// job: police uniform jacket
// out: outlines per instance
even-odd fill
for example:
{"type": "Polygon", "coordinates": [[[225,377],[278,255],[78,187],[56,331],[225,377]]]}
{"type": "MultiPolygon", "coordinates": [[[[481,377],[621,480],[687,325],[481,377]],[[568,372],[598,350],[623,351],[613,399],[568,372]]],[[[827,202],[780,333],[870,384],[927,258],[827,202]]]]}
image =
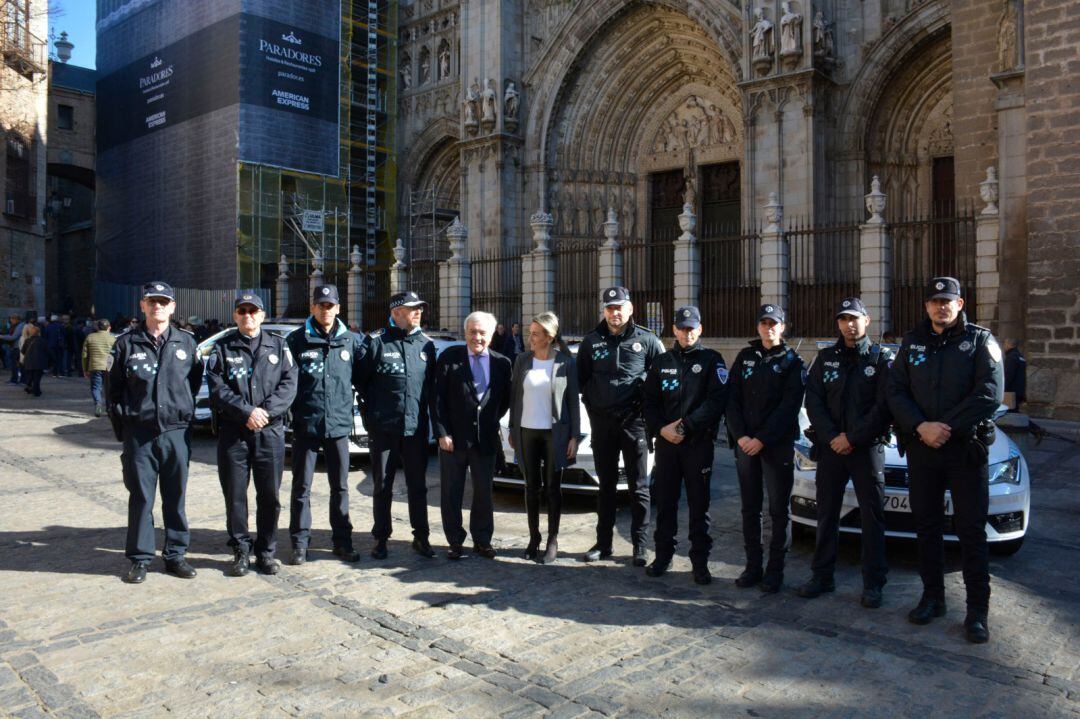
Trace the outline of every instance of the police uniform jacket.
{"type": "Polygon", "coordinates": [[[625,420],[640,414],[642,401],[641,390],[646,374],[654,360],[665,352],[657,336],[647,329],[636,325],[631,319],[620,334],[612,335],[604,321],[586,335],[579,347],[577,361],[578,378],[583,401],[590,413],[606,414],[625,420]]]}
{"type": "Polygon", "coordinates": [[[136,328],[130,329],[119,335],[113,347],[108,364],[108,413],[118,438],[124,426],[152,430],[157,434],[176,429],[187,428],[194,417],[195,397],[201,386],[203,367],[194,336],[189,332],[170,325],[157,342],[147,332],[143,322],[136,328]]]}
{"type": "Polygon", "coordinates": [[[292,429],[295,434],[309,438],[338,438],[350,435],[354,430],[354,413],[353,388],[364,349],[363,343],[340,319],[336,319],[330,333],[325,333],[310,316],[305,324],[287,335],[286,342],[298,369],[296,395],[292,408],[292,429]]]}
{"type": "Polygon", "coordinates": [[[962,312],[957,322],[941,334],[934,333],[929,318],[925,318],[916,329],[905,336],[888,377],[887,397],[901,440],[905,443],[915,436],[917,426],[926,420],[948,424],[952,431],[949,443],[963,443],[975,436],[977,426],[991,418],[1003,399],[1003,369],[1001,349],[988,329],[967,322],[962,312]]]}
{"type": "Polygon", "coordinates": [[[727,395],[728,372],[721,354],[698,343],[683,349],[678,343],[669,351],[661,355],[652,363],[643,386],[645,419],[649,434],[659,436],[662,427],[681,418],[686,440],[692,442],[699,440],[713,441],[725,410],[727,395]]]}
{"type": "Polygon", "coordinates": [[[818,442],[827,444],[844,432],[850,444],[859,449],[886,441],[891,418],[887,405],[886,390],[889,366],[893,359],[892,352],[864,336],[853,348],[848,348],[842,337],[834,345],[821,350],[808,373],[805,400],[806,410],[818,442]]]}
{"type": "Polygon", "coordinates": [[[726,411],[727,427],[733,441],[745,436],[758,439],[767,446],[793,440],[799,435],[798,416],[803,399],[805,376],[802,358],[783,341],[767,350],[760,340],[752,340],[749,347],[740,351],[731,367],[726,411]]]}
{"type": "Polygon", "coordinates": [[[235,426],[245,434],[252,433],[244,426],[254,408],[263,408],[270,417],[268,427],[279,427],[296,396],[297,384],[297,370],[290,350],[284,337],[262,330],[257,337],[248,338],[234,328],[217,342],[207,362],[207,381],[214,409],[223,423],[235,426]]]}
{"type": "Polygon", "coordinates": [[[429,404],[434,388],[436,352],[433,341],[419,329],[406,333],[396,326],[390,326],[367,338],[366,354],[361,362],[357,388],[364,424],[368,431],[408,436],[417,435],[427,438],[429,430],[429,404]]]}

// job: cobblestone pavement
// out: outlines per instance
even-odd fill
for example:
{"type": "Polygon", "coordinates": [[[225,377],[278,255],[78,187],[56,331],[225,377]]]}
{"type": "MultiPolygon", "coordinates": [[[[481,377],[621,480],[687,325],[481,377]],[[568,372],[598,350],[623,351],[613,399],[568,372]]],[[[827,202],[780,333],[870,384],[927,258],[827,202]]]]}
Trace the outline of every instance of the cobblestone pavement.
{"type": "MultiPolygon", "coordinates": [[[[789,587],[775,596],[735,588],[731,581],[741,569],[737,493],[730,455],[719,451],[713,489],[714,585],[694,586],[685,555],[662,580],[628,566],[628,511],[620,510],[615,560],[586,566],[573,559],[593,542],[591,500],[570,500],[560,546],[567,557],[549,568],[518,559],[527,535],[522,501],[517,492],[496,493],[496,561],[474,558],[458,563],[411,554],[405,499],[395,503],[395,533],[388,561],[369,559],[370,483],[362,469],[353,473],[352,515],[363,560],[347,566],[330,555],[325,484],[316,478],[316,525],[311,562],[270,577],[227,578],[224,517],[211,437],[197,434],[187,505],[193,534],[190,558],[200,575],[190,582],[165,575],[157,559],[144,586],[122,584],[126,494],[120,479],[119,449],[105,419],[93,419],[85,381],[46,379],[41,400],[7,384],[0,391],[0,714],[16,716],[472,716],[865,716],[1075,716],[1080,714],[1080,648],[1077,628],[1080,588],[1072,572],[1080,546],[1077,495],[1080,448],[1053,440],[1028,453],[1034,473],[1034,521],[1027,543],[1016,556],[993,558],[992,642],[971,646],[962,638],[963,594],[957,551],[949,550],[948,616],[927,627],[913,627],[904,618],[920,592],[911,543],[889,543],[892,571],[882,610],[859,608],[858,542],[843,541],[836,594],[812,601],[799,599],[789,587]]],[[[793,547],[787,578],[790,586],[807,578],[811,545],[803,538],[793,547]]],[[[428,474],[433,539],[442,546],[435,461],[428,474]]]]}

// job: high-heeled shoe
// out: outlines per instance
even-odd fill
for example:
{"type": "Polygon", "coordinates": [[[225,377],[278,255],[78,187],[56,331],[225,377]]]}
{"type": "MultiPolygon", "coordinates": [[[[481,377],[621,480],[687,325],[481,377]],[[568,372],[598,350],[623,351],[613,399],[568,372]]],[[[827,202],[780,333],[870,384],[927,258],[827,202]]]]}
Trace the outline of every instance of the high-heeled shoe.
{"type": "Polygon", "coordinates": [[[540,562],[543,564],[552,564],[557,560],[558,546],[557,538],[549,537],[544,555],[540,562]]]}
{"type": "Polygon", "coordinates": [[[538,535],[531,538],[529,543],[523,554],[523,558],[530,560],[536,560],[539,555],[539,547],[541,539],[538,535]]]}

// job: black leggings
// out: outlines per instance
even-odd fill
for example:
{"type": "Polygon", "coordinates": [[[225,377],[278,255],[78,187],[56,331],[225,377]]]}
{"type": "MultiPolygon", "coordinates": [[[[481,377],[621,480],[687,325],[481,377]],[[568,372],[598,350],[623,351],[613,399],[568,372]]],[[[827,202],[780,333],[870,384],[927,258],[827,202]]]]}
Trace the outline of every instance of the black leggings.
{"type": "Polygon", "coordinates": [[[536,430],[522,427],[521,431],[520,466],[526,482],[526,504],[531,534],[539,533],[539,515],[540,499],[543,487],[547,487],[548,523],[548,536],[558,535],[561,516],[562,497],[561,492],[561,470],[557,471],[555,467],[554,447],[551,430],[536,430]]]}

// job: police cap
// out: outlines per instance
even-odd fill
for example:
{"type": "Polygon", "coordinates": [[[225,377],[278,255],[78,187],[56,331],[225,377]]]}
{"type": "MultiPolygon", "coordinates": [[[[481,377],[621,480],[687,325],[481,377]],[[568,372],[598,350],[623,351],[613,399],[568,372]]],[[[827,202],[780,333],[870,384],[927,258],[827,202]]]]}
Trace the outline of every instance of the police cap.
{"type": "Polygon", "coordinates": [[[331,284],[316,286],[313,291],[312,302],[314,304],[327,303],[340,304],[339,294],[336,286],[331,284]]]}

